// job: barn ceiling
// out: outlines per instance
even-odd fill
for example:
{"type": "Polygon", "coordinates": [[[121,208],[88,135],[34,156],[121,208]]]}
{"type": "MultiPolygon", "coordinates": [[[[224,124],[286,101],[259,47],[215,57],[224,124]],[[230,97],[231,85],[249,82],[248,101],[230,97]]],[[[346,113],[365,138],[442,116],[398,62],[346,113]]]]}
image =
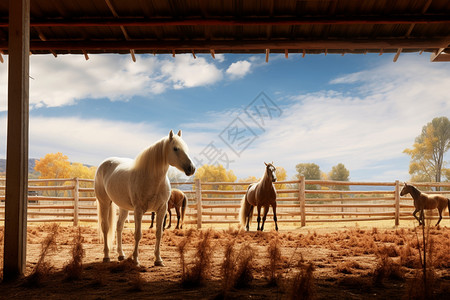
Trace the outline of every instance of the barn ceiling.
{"type": "MultiPolygon", "coordinates": [[[[87,58],[90,53],[110,53],[131,54],[133,58],[135,53],[169,54],[190,53],[210,53],[213,57],[215,53],[264,53],[268,56],[272,53],[332,54],[364,53],[396,53],[394,61],[404,52],[430,52],[432,61],[450,61],[450,0],[368,0],[364,1],[342,0],[228,0],[219,1],[199,0],[194,1],[180,0],[159,1],[149,0],[32,0],[30,11],[30,49],[32,54],[84,54],[87,58]]],[[[8,1],[0,1],[0,53],[8,54],[8,1]]]]}

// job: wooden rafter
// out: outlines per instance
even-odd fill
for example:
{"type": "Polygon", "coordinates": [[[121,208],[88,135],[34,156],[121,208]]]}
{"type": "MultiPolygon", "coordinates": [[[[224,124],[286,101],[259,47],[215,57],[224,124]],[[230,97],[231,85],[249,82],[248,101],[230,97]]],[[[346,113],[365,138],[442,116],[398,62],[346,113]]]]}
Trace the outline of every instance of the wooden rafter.
{"type": "MultiPolygon", "coordinates": [[[[215,51],[229,51],[252,50],[260,51],[264,53],[266,49],[270,48],[272,50],[297,49],[315,50],[328,49],[328,51],[335,49],[372,49],[378,51],[383,48],[386,53],[386,49],[438,49],[447,47],[450,42],[450,37],[442,39],[442,38],[378,39],[374,40],[361,39],[343,40],[317,40],[313,39],[309,40],[273,40],[269,41],[261,40],[229,40],[211,41],[199,40],[191,41],[187,40],[183,41],[160,41],[156,40],[142,41],[130,40],[132,41],[86,41],[82,40],[72,41],[32,41],[29,46],[32,51],[41,50],[88,50],[127,50],[131,49],[140,50],[153,50],[151,51],[164,50],[170,52],[174,49],[178,51],[191,53],[192,49],[208,52],[212,49],[215,51]]],[[[0,50],[7,51],[8,47],[7,42],[0,42],[0,50]]]]}
{"type": "MultiPolygon", "coordinates": [[[[114,7],[110,1],[111,0],[105,0],[106,3],[111,12],[116,19],[120,18],[117,12],[114,7]]],[[[126,40],[130,40],[130,38],[126,29],[124,25],[120,25],[120,28],[126,40]]],[[[130,52],[133,62],[136,62],[135,52],[134,49],[130,49],[130,52]]]]}
{"type": "MultiPolygon", "coordinates": [[[[375,16],[371,15],[363,16],[343,16],[311,17],[282,17],[264,18],[260,17],[246,18],[194,18],[184,19],[162,18],[127,18],[123,17],[105,18],[96,18],[62,19],[58,18],[52,19],[33,19],[30,23],[30,27],[94,27],[117,26],[219,26],[235,26],[258,25],[278,25],[282,26],[307,25],[341,25],[366,24],[450,24],[450,15],[444,14],[417,14],[415,15],[407,15],[375,16]]],[[[8,27],[8,20],[0,20],[0,27],[8,27]]]]}

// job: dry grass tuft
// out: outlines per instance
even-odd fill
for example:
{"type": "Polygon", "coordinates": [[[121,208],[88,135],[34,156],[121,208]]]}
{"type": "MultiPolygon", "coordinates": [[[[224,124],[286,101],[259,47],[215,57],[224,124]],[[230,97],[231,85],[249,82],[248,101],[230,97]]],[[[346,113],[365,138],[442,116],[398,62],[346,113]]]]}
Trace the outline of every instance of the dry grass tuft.
{"type": "Polygon", "coordinates": [[[277,274],[277,270],[280,264],[281,259],[282,259],[279,239],[276,237],[277,238],[271,240],[268,247],[269,264],[268,275],[268,282],[269,286],[276,286],[278,285],[278,281],[280,278],[280,274],[277,274]]]}
{"type": "Polygon", "coordinates": [[[380,285],[383,283],[384,279],[403,280],[405,276],[404,272],[400,265],[394,262],[389,256],[385,255],[379,255],[379,261],[375,270],[373,274],[373,281],[375,285],[380,285]]]}
{"type": "Polygon", "coordinates": [[[221,265],[222,279],[222,285],[224,299],[229,291],[234,285],[235,270],[236,258],[235,248],[236,239],[232,239],[227,243],[225,247],[224,260],[221,265]]]}
{"type": "Polygon", "coordinates": [[[49,275],[53,267],[47,260],[48,255],[53,251],[57,250],[56,238],[58,234],[59,225],[55,223],[49,228],[50,232],[45,239],[42,244],[40,255],[37,263],[34,269],[30,275],[25,279],[24,286],[31,287],[36,287],[42,285],[42,281],[49,275]]]}
{"type": "Polygon", "coordinates": [[[187,236],[185,236],[178,245],[177,248],[178,253],[179,251],[180,257],[180,263],[182,271],[182,276],[181,274],[182,281],[184,281],[186,277],[186,264],[185,257],[186,247],[189,242],[189,237],[187,236]]]}
{"type": "Polygon", "coordinates": [[[255,250],[246,242],[241,248],[237,257],[237,270],[236,270],[234,286],[236,288],[243,288],[248,286],[253,279],[253,271],[254,267],[253,264],[253,260],[255,256],[255,250]]]}
{"type": "Polygon", "coordinates": [[[314,299],[314,290],[315,288],[313,270],[314,272],[314,267],[312,263],[306,264],[299,260],[298,266],[298,270],[292,280],[289,291],[288,296],[289,299],[314,299]]]}
{"type": "Polygon", "coordinates": [[[236,238],[228,242],[225,247],[224,260],[221,267],[222,275],[222,292],[219,296],[223,298],[226,298],[228,292],[233,288],[243,288],[249,286],[254,277],[253,272],[254,268],[253,264],[253,260],[255,256],[255,250],[247,243],[241,246],[239,252],[236,252],[235,248],[236,242],[236,238]]]}
{"type": "Polygon", "coordinates": [[[359,264],[359,263],[353,260],[349,261],[345,261],[337,264],[336,271],[340,273],[347,274],[352,274],[354,273],[354,269],[362,269],[362,268],[359,264]]]}
{"type": "Polygon", "coordinates": [[[82,261],[85,255],[85,252],[82,244],[84,240],[81,234],[81,227],[78,227],[78,232],[73,241],[72,254],[72,259],[69,263],[64,266],[64,271],[66,274],[66,280],[72,281],[73,280],[77,280],[81,279],[82,272],[83,268],[82,261]]]}
{"type": "Polygon", "coordinates": [[[184,248],[182,253],[179,246],[179,254],[183,253],[182,258],[182,267],[183,269],[182,284],[185,287],[195,287],[203,285],[205,281],[209,278],[209,272],[211,267],[212,259],[212,255],[213,249],[211,245],[212,230],[208,230],[199,234],[201,239],[198,243],[196,247],[197,250],[194,261],[191,264],[185,265],[184,256],[184,248]]]}

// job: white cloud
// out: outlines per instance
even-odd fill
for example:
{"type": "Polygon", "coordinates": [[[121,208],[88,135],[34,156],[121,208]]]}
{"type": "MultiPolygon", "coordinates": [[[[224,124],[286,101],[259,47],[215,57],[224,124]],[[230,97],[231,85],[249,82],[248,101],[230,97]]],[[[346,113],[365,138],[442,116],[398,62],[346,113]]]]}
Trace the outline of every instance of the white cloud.
{"type": "MultiPolygon", "coordinates": [[[[433,64],[404,58],[401,63],[389,63],[370,70],[344,76],[332,81],[334,83],[357,83],[356,87],[343,93],[331,90],[293,96],[290,104],[282,106],[283,114],[266,123],[265,129],[251,145],[238,157],[215,136],[211,135],[211,139],[218,143],[234,162],[230,166],[240,178],[251,175],[259,176],[263,169],[262,162],[274,160],[275,164],[286,168],[290,176],[295,175],[295,164],[303,162],[316,162],[324,172],[328,172],[335,164],[342,163],[358,177],[352,179],[385,181],[396,180],[407,180],[409,157],[403,153],[404,149],[412,146],[415,137],[419,135],[422,127],[435,117],[444,116],[450,117],[450,103],[448,93],[450,82],[450,70],[445,65],[433,64]]],[[[232,118],[227,114],[220,118],[217,115],[216,124],[228,124],[232,118]]]]}
{"type": "MultiPolygon", "coordinates": [[[[214,61],[208,62],[205,58],[200,56],[195,59],[190,55],[178,55],[174,58],[167,55],[159,56],[139,55],[135,64],[129,56],[115,55],[91,55],[87,62],[82,55],[62,55],[55,58],[49,55],[33,55],[30,59],[30,107],[54,107],[74,104],[81,99],[90,98],[96,99],[101,98],[108,98],[113,101],[125,101],[135,96],[145,96],[163,93],[169,89],[180,89],[211,85],[223,79],[223,71],[216,66],[214,61]]],[[[7,111],[7,63],[2,63],[0,69],[0,111],[7,111]]],[[[223,54],[217,57],[219,62],[224,62],[223,54]]]]}
{"type": "MultiPolygon", "coordinates": [[[[350,83],[352,88],[341,92],[330,90],[306,94],[292,95],[289,102],[278,103],[282,110],[282,115],[266,123],[265,132],[259,132],[256,140],[238,157],[221,141],[218,135],[239,113],[232,109],[229,113],[210,113],[200,120],[179,126],[185,130],[183,137],[190,147],[191,156],[201,158],[199,154],[211,141],[232,159],[230,167],[239,178],[262,175],[264,161],[273,161],[277,165],[286,168],[289,176],[295,175],[295,164],[302,162],[314,162],[320,165],[322,171],[327,172],[338,163],[343,163],[351,172],[351,179],[387,181],[408,179],[408,156],[401,152],[406,148],[411,147],[416,136],[420,134],[421,128],[435,117],[444,116],[450,117],[450,103],[448,93],[450,82],[450,70],[446,64],[430,63],[405,57],[395,64],[391,62],[353,74],[347,74],[331,81],[338,88],[350,83]]],[[[40,157],[50,152],[62,151],[72,160],[96,165],[104,158],[112,155],[134,157],[139,151],[167,134],[152,124],[147,123],[115,122],[74,118],[46,118],[30,117],[30,157],[40,157]]],[[[180,56],[180,61],[156,62],[149,59],[142,63],[123,62],[122,69],[114,68],[122,76],[131,76],[137,80],[148,75],[147,70],[156,70],[151,73],[164,90],[177,84],[183,87],[212,84],[202,73],[193,81],[183,79],[174,73],[176,69],[185,75],[197,71],[192,62],[180,56]]],[[[111,84],[117,79],[108,78],[107,87],[116,91],[110,94],[121,100],[134,93],[127,88],[126,80],[122,82],[123,90],[111,84]]],[[[74,74],[70,79],[77,78],[82,82],[80,89],[97,76],[95,71],[91,74],[81,67],[80,72],[84,75],[74,74]]],[[[99,67],[106,68],[98,74],[106,74],[118,56],[108,57],[99,67]]],[[[6,132],[0,131],[0,141],[6,141],[6,132]]],[[[6,124],[6,118],[0,116],[0,124],[6,124]]],[[[0,148],[0,157],[4,157],[4,148],[0,148]]],[[[208,72],[219,78],[214,69],[208,72]]],[[[144,78],[145,85],[152,81],[144,78]]],[[[94,88],[85,90],[93,94],[94,88]]],[[[288,99],[284,93],[279,98],[288,99]]],[[[106,87],[101,93],[109,93],[106,87]]],[[[3,81],[0,74],[0,89],[3,81]]],[[[60,84],[68,85],[63,79],[60,84]]],[[[86,62],[78,61],[81,66],[86,62]]],[[[149,91],[155,87],[148,86],[149,91]]]]}
{"type": "Polygon", "coordinates": [[[238,61],[234,63],[231,64],[226,71],[227,75],[232,79],[237,79],[242,78],[250,72],[251,64],[249,61],[243,60],[245,61],[238,61]]]}
{"type": "Polygon", "coordinates": [[[161,69],[162,75],[167,77],[169,82],[171,82],[174,89],[189,88],[212,84],[222,79],[222,72],[213,64],[208,63],[205,58],[201,57],[194,58],[190,55],[179,55],[173,60],[165,60],[162,64],[161,69]]]}

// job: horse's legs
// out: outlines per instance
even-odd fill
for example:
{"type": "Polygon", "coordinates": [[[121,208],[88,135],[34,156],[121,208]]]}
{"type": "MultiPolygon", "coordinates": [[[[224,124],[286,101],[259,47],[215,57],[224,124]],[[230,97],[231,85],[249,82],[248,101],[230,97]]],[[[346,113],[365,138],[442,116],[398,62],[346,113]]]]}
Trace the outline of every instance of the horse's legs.
{"type": "Polygon", "coordinates": [[[425,216],[423,207],[420,211],[420,215],[421,225],[424,226],[425,226],[425,216]]]}
{"type": "Polygon", "coordinates": [[[277,232],[278,230],[277,220],[276,211],[276,206],[277,208],[276,201],[272,206],[273,213],[274,217],[273,217],[275,224],[275,228],[277,232]]]}
{"type": "Polygon", "coordinates": [[[177,217],[177,225],[175,229],[179,229],[180,227],[179,228],[180,223],[180,219],[181,215],[180,208],[179,206],[175,205],[175,209],[177,217]]]}
{"type": "Polygon", "coordinates": [[[156,213],[156,235],[155,250],[154,255],[155,253],[155,263],[154,261],[155,266],[164,266],[163,262],[160,255],[160,245],[162,234],[163,220],[166,215],[167,207],[167,203],[164,204],[166,205],[162,205],[156,213]]]}
{"type": "Polygon", "coordinates": [[[124,253],[122,247],[122,233],[125,221],[128,216],[128,211],[123,209],[120,209],[117,224],[117,246],[118,260],[120,261],[124,260],[124,253]]]}
{"type": "Polygon", "coordinates": [[[266,218],[269,208],[269,206],[264,206],[263,216],[262,221],[261,231],[263,231],[266,218]]]}
{"type": "MultiPolygon", "coordinates": [[[[138,260],[139,250],[138,250],[140,239],[142,238],[141,223],[143,215],[143,211],[140,209],[136,209],[136,207],[134,212],[135,228],[135,234],[134,232],[135,242],[133,254],[133,259],[137,266],[138,264],[139,266],[139,258],[138,260]]],[[[157,228],[157,230],[160,229],[161,228],[157,228]]],[[[157,219],[158,221],[158,217],[157,215],[157,219]]]]}
{"type": "Polygon", "coordinates": [[[167,228],[171,228],[171,222],[172,218],[171,209],[168,209],[169,217],[169,224],[167,228]]]}
{"type": "Polygon", "coordinates": [[[249,231],[249,224],[251,219],[253,215],[253,210],[254,206],[250,204],[249,203],[249,208],[250,206],[249,211],[247,217],[247,221],[246,230],[249,231]]]}
{"type": "Polygon", "coordinates": [[[111,201],[105,201],[102,203],[99,198],[98,204],[99,206],[99,221],[101,222],[100,226],[103,234],[104,248],[103,250],[104,254],[103,262],[110,262],[109,251],[109,247],[112,246],[112,239],[111,241],[107,238],[113,239],[113,235],[109,234],[112,225],[110,221],[112,217],[112,205],[113,205],[111,201]]]}
{"type": "Polygon", "coordinates": [[[416,208],[413,213],[413,215],[417,220],[419,223],[419,225],[422,225],[421,221],[422,220],[418,218],[416,214],[418,214],[416,213],[420,211],[418,210],[420,209],[416,208]]]}
{"type": "Polygon", "coordinates": [[[149,229],[153,228],[153,225],[155,216],[155,212],[152,212],[151,215],[151,224],[149,228],[149,229]]]}
{"type": "Polygon", "coordinates": [[[257,223],[258,223],[257,227],[257,231],[262,230],[261,228],[260,230],[260,224],[261,218],[260,213],[261,215],[261,206],[259,205],[257,205],[257,223]]]}
{"type": "Polygon", "coordinates": [[[442,212],[443,210],[442,209],[438,209],[439,215],[439,219],[435,226],[438,226],[442,218],[442,212]]]}

